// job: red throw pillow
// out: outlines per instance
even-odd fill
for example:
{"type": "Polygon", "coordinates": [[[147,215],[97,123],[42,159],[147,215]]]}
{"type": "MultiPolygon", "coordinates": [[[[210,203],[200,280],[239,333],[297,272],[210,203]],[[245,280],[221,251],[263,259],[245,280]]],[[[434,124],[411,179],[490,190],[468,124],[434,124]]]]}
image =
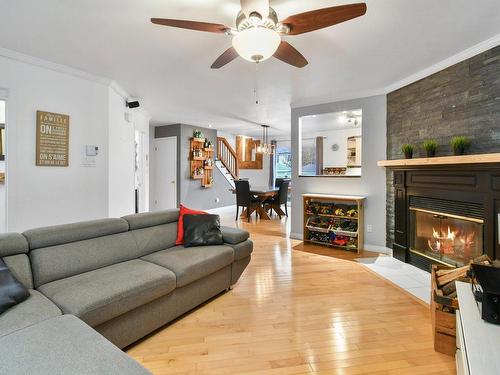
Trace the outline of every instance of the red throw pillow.
{"type": "Polygon", "coordinates": [[[186,207],[181,204],[180,203],[180,208],[178,224],[177,233],[176,245],[180,245],[184,244],[184,237],[183,216],[187,214],[193,214],[191,215],[202,214],[207,214],[207,213],[203,211],[193,210],[186,207]]]}

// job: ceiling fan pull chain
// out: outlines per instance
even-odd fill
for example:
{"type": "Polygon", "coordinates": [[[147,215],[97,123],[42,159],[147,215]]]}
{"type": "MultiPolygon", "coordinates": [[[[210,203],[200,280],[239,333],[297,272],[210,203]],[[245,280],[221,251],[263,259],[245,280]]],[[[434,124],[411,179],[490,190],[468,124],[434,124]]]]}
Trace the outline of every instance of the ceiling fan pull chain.
{"type": "Polygon", "coordinates": [[[258,63],[259,62],[255,63],[256,68],[255,69],[255,73],[254,90],[255,100],[255,104],[258,105],[260,104],[259,100],[258,89],[258,63]]]}

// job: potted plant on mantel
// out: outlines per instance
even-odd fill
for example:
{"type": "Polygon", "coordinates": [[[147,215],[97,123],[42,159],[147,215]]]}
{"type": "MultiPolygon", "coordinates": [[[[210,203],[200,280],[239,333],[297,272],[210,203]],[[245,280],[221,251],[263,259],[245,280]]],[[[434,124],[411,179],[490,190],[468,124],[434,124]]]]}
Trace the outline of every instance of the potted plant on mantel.
{"type": "Polygon", "coordinates": [[[471,142],[470,138],[463,136],[457,136],[452,139],[451,144],[454,154],[454,155],[458,156],[460,155],[464,155],[467,150],[470,146],[471,142]]]}
{"type": "Polygon", "coordinates": [[[438,144],[435,140],[428,140],[423,143],[423,147],[425,150],[428,158],[435,157],[438,144]]]}
{"type": "Polygon", "coordinates": [[[401,148],[402,151],[406,159],[412,159],[413,156],[414,146],[410,144],[404,144],[401,148]]]}

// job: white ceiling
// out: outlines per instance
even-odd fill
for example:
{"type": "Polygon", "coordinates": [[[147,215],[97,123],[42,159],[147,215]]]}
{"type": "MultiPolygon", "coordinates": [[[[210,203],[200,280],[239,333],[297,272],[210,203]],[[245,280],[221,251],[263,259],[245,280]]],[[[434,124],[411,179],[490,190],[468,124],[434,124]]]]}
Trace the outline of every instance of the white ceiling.
{"type": "MultiPolygon", "coordinates": [[[[217,128],[239,133],[260,134],[259,123],[271,124],[274,134],[290,132],[290,105],[325,102],[338,98],[381,89],[500,33],[500,0],[367,0],[368,10],[366,16],[326,29],[287,39],[307,57],[310,63],[305,69],[296,69],[274,59],[262,63],[259,68],[258,81],[261,104],[256,108],[253,96],[256,66],[240,59],[218,71],[209,69],[211,62],[231,45],[230,38],[220,35],[162,27],[149,23],[151,17],[188,19],[226,24],[233,27],[240,0],[43,0],[1,0],[0,5],[0,46],[36,57],[66,65],[115,80],[129,93],[140,98],[156,123],[182,122],[201,126],[211,124],[217,128]]],[[[348,3],[337,0],[270,0],[281,19],[298,12],[348,3]]]]}

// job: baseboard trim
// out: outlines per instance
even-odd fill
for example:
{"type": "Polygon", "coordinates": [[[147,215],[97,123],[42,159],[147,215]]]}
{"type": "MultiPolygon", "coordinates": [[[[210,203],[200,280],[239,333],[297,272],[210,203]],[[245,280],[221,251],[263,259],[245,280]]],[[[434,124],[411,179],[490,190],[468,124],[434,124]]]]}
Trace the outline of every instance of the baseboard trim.
{"type": "Polygon", "coordinates": [[[303,235],[299,233],[290,233],[289,236],[291,239],[302,240],[303,240],[303,235]]]}
{"type": "Polygon", "coordinates": [[[209,209],[204,211],[208,212],[206,213],[212,213],[210,214],[216,213],[221,210],[237,209],[235,205],[227,205],[229,206],[225,206],[209,209]]]}

